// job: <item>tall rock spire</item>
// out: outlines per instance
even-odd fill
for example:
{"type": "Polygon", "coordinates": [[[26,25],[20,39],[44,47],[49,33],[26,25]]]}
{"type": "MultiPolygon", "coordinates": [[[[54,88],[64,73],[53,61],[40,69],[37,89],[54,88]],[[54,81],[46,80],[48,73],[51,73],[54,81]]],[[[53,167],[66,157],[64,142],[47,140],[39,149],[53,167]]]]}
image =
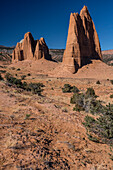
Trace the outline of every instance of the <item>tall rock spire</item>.
{"type": "Polygon", "coordinates": [[[89,63],[91,59],[102,59],[101,50],[98,35],[95,28],[94,24],[87,7],[85,6],[84,6],[80,13],[80,15],[77,13],[71,13],[70,17],[70,21],[69,25],[67,41],[66,45],[66,49],[63,56],[63,62],[66,66],[69,71],[73,73],[74,73],[82,66],[89,63]],[[75,64],[72,64],[73,63],[75,64]]]}

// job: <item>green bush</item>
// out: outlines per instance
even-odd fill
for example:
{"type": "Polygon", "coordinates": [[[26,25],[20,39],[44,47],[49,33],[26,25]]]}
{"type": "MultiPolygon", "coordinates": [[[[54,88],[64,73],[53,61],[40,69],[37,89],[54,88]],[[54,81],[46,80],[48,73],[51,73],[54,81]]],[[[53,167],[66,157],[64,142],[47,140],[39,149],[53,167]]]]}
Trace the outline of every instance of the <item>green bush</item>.
{"type": "Polygon", "coordinates": [[[76,93],[75,92],[71,98],[70,103],[74,104],[78,104],[79,106],[83,106],[84,104],[84,94],[80,93],[82,94],[76,93]]]}
{"type": "Polygon", "coordinates": [[[21,79],[18,79],[12,76],[11,74],[7,73],[5,76],[6,79],[10,84],[15,85],[16,85],[17,88],[21,88],[25,90],[30,91],[34,94],[42,95],[41,94],[41,92],[44,90],[41,88],[45,86],[41,83],[32,83],[28,84],[25,82],[22,83],[21,79]]]}
{"type": "Polygon", "coordinates": [[[85,94],[81,93],[77,93],[73,94],[73,96],[71,98],[70,103],[75,104],[75,106],[74,110],[79,111],[85,111],[93,114],[101,112],[99,113],[101,113],[104,108],[101,104],[101,102],[97,100],[96,99],[95,91],[91,88],[88,88],[85,94]]]}
{"type": "Polygon", "coordinates": [[[79,105],[77,103],[73,109],[73,111],[79,111],[77,112],[84,111],[83,107],[82,107],[79,105]]]}
{"type": "Polygon", "coordinates": [[[87,90],[85,94],[85,96],[86,98],[91,97],[93,97],[91,96],[95,97],[95,92],[93,88],[87,88],[87,90]]]}
{"type": "Polygon", "coordinates": [[[110,158],[113,162],[113,154],[109,154],[110,156],[110,158]]]}
{"type": "Polygon", "coordinates": [[[78,93],[79,91],[79,90],[76,86],[72,86],[69,84],[64,84],[64,87],[62,89],[63,93],[69,93],[73,92],[74,93],[78,93]]]}
{"type": "Polygon", "coordinates": [[[88,135],[88,139],[94,142],[99,143],[99,139],[97,137],[90,135],[92,134],[86,134],[88,135]]]}
{"type": "Polygon", "coordinates": [[[85,118],[85,122],[83,123],[86,127],[90,127],[95,123],[95,119],[90,116],[87,115],[85,118]]]}
{"type": "Polygon", "coordinates": [[[6,73],[6,70],[0,70],[1,73],[6,73]]]}
{"type": "Polygon", "coordinates": [[[84,109],[85,111],[90,113],[93,114],[101,113],[104,109],[104,106],[102,106],[101,101],[97,100],[96,99],[95,97],[91,97],[89,98],[85,98],[84,101],[84,109]]]}
{"type": "Polygon", "coordinates": [[[8,80],[9,82],[9,78],[11,77],[11,74],[10,73],[6,73],[5,77],[7,81],[8,80]]]}
{"type": "Polygon", "coordinates": [[[109,98],[113,98],[113,94],[109,96],[111,97],[109,98]]]}
{"type": "Polygon", "coordinates": [[[79,91],[79,89],[75,86],[73,86],[71,90],[71,92],[76,93],[80,92],[79,91]]]}
{"type": "Polygon", "coordinates": [[[25,79],[26,75],[22,75],[21,78],[23,81],[25,79]]]}
{"type": "Polygon", "coordinates": [[[66,112],[67,113],[68,112],[67,108],[63,108],[62,111],[62,112],[66,112]]]}
{"type": "Polygon", "coordinates": [[[64,88],[62,88],[63,93],[70,93],[72,88],[70,84],[64,84],[64,88]]]}
{"type": "Polygon", "coordinates": [[[95,83],[97,84],[101,84],[99,80],[95,83]]]}
{"type": "Polygon", "coordinates": [[[0,80],[3,80],[3,78],[0,73],[0,80]]]}
{"type": "Polygon", "coordinates": [[[5,77],[8,82],[12,84],[17,86],[17,88],[22,88],[23,86],[23,85],[21,81],[21,79],[18,79],[12,76],[10,73],[6,73],[5,77]]]}
{"type": "Polygon", "coordinates": [[[104,110],[103,114],[100,114],[99,118],[95,119],[89,116],[86,116],[84,120],[85,120],[84,123],[83,123],[86,128],[88,132],[92,133],[92,136],[96,135],[101,138],[100,139],[100,140],[105,143],[113,144],[113,105],[109,105],[111,104],[107,105],[106,106],[104,110]]]}
{"type": "Polygon", "coordinates": [[[27,90],[28,86],[29,85],[25,82],[22,83],[22,88],[25,90],[27,90]]]}
{"type": "Polygon", "coordinates": [[[26,115],[25,119],[29,119],[31,115],[30,114],[26,114],[26,115]]]}
{"type": "Polygon", "coordinates": [[[22,69],[18,68],[17,71],[20,71],[22,69]]]}
{"type": "Polygon", "coordinates": [[[113,80],[110,80],[111,84],[113,84],[113,80]]]}
{"type": "Polygon", "coordinates": [[[33,94],[36,94],[41,95],[41,92],[44,90],[41,88],[43,84],[39,83],[30,83],[27,87],[28,92],[29,91],[32,91],[33,94]]]}

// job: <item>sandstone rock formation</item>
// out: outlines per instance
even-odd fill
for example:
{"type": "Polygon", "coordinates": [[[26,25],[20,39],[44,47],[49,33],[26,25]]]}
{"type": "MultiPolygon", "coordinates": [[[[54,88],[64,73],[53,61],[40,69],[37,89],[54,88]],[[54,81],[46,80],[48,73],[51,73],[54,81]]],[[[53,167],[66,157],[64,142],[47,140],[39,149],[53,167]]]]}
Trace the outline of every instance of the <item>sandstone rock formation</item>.
{"type": "Polygon", "coordinates": [[[22,40],[18,43],[17,43],[16,47],[13,52],[12,58],[12,62],[26,60],[26,59],[29,60],[38,60],[42,58],[49,60],[51,60],[51,58],[49,54],[49,50],[45,42],[44,38],[40,38],[40,40],[34,40],[34,39],[31,33],[29,32],[27,33],[26,33],[23,40],[22,40]]]}
{"type": "Polygon", "coordinates": [[[45,42],[44,38],[40,38],[40,40],[37,40],[36,46],[35,50],[34,57],[36,60],[43,58],[42,57],[46,59],[51,60],[51,58],[49,54],[49,50],[45,42]]]}
{"type": "Polygon", "coordinates": [[[75,73],[78,69],[79,68],[86,64],[88,64],[91,60],[92,59],[102,59],[101,49],[97,32],[96,31],[95,26],[92,19],[86,6],[84,6],[80,13],[81,14],[75,13],[71,13],[69,27],[67,40],[66,49],[63,56],[63,63],[66,67],[71,73],[75,73]]]}

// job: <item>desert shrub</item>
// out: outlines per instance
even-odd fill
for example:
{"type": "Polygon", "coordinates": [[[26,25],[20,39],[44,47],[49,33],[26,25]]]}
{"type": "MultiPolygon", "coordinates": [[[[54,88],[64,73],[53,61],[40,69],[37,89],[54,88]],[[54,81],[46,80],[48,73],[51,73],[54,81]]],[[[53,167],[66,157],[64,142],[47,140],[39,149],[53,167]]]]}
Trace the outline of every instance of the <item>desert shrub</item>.
{"type": "Polygon", "coordinates": [[[70,103],[74,104],[78,104],[79,106],[83,106],[84,94],[80,93],[82,94],[78,93],[74,93],[72,97],[71,98],[70,103]]]}
{"type": "Polygon", "coordinates": [[[10,79],[8,78],[12,75],[10,73],[6,73],[5,77],[8,81],[10,79]]]}
{"type": "Polygon", "coordinates": [[[84,111],[83,107],[82,107],[79,105],[77,103],[73,109],[73,111],[79,111],[77,112],[84,111]]]}
{"type": "Polygon", "coordinates": [[[106,106],[106,107],[103,113],[103,114],[100,115],[99,118],[95,119],[89,116],[86,116],[84,120],[85,120],[84,123],[83,123],[86,128],[88,132],[89,135],[90,133],[92,137],[96,135],[101,139],[99,140],[105,143],[113,144],[113,105],[109,105],[111,104],[107,105],[106,106]]]}
{"type": "Polygon", "coordinates": [[[3,78],[0,73],[0,80],[3,80],[3,78]]]}
{"type": "MultiPolygon", "coordinates": [[[[113,154],[109,154],[111,160],[113,161],[113,154]]],[[[113,151],[112,150],[112,152],[113,152],[113,151]]]]}
{"type": "Polygon", "coordinates": [[[76,86],[72,86],[71,92],[76,93],[80,92],[79,91],[79,90],[76,86]]]}
{"type": "Polygon", "coordinates": [[[21,79],[18,79],[12,76],[10,73],[6,73],[5,77],[8,82],[12,84],[17,86],[17,88],[22,88],[23,86],[23,85],[21,81],[21,79]]]}
{"type": "Polygon", "coordinates": [[[110,80],[111,84],[113,84],[113,80],[110,80]]]}
{"type": "Polygon", "coordinates": [[[109,96],[111,97],[109,98],[113,98],[113,94],[109,96]]]}
{"type": "Polygon", "coordinates": [[[95,96],[95,92],[93,88],[87,88],[87,90],[85,94],[85,96],[86,98],[94,96],[93,97],[95,96]]]}
{"type": "Polygon", "coordinates": [[[26,90],[29,91],[30,91],[34,94],[42,95],[41,94],[41,92],[44,90],[40,87],[44,87],[45,86],[41,83],[30,83],[30,84],[26,86],[26,90]]]}
{"type": "Polygon", "coordinates": [[[67,113],[68,112],[67,108],[63,108],[62,111],[62,112],[66,112],[67,113]]]}
{"type": "Polygon", "coordinates": [[[18,68],[17,71],[20,71],[22,69],[18,68]]]}
{"type": "Polygon", "coordinates": [[[64,88],[62,88],[63,93],[70,93],[71,92],[71,88],[72,88],[70,84],[64,84],[64,88]]]}
{"type": "Polygon", "coordinates": [[[20,88],[27,91],[28,85],[26,82],[22,82],[22,85],[20,87],[18,86],[20,88]]]}
{"type": "Polygon", "coordinates": [[[21,78],[23,81],[25,79],[26,75],[22,75],[21,78]]]}
{"type": "Polygon", "coordinates": [[[77,87],[76,86],[72,86],[69,84],[64,84],[64,87],[62,89],[63,93],[69,93],[73,92],[74,93],[78,93],[79,91],[77,87]]]}
{"type": "Polygon", "coordinates": [[[31,74],[29,73],[26,75],[31,76],[31,74]]]}
{"type": "Polygon", "coordinates": [[[6,73],[5,77],[8,82],[13,84],[13,83],[15,79],[10,73],[6,73]]]}
{"type": "Polygon", "coordinates": [[[92,134],[87,134],[89,140],[93,141],[94,142],[99,143],[99,139],[97,137],[90,135],[92,134]]]}
{"type": "Polygon", "coordinates": [[[1,73],[6,73],[6,70],[0,70],[1,73]]]}
{"type": "Polygon", "coordinates": [[[44,87],[46,86],[42,83],[37,83],[36,82],[37,86],[44,87]]]}
{"type": "Polygon", "coordinates": [[[31,91],[34,95],[35,94],[41,95],[42,90],[43,91],[42,87],[44,87],[43,83],[32,83],[28,84],[25,82],[22,83],[21,79],[18,79],[12,76],[11,74],[7,73],[5,76],[6,80],[13,85],[16,85],[17,88],[21,88],[27,91],[31,91]]]}
{"type": "Polygon", "coordinates": [[[83,123],[86,127],[90,127],[95,123],[95,119],[90,116],[87,115],[85,118],[85,122],[83,123]]]}
{"type": "Polygon", "coordinates": [[[13,83],[14,84],[15,84],[17,88],[23,88],[23,83],[22,85],[21,79],[18,79],[14,78],[13,83]]]}
{"type": "Polygon", "coordinates": [[[30,114],[26,114],[25,119],[29,119],[31,115],[30,114]]]}
{"type": "Polygon", "coordinates": [[[96,99],[95,97],[91,97],[89,98],[85,98],[84,101],[84,106],[83,106],[85,111],[88,113],[88,112],[92,114],[102,113],[103,109],[104,111],[104,106],[102,106],[101,101],[97,100],[96,99]]]}
{"type": "Polygon", "coordinates": [[[101,113],[103,111],[104,107],[103,105],[102,107],[101,101],[96,100],[96,96],[94,90],[92,88],[88,88],[85,94],[81,93],[74,93],[72,97],[71,98],[70,103],[75,104],[75,106],[74,110],[77,111],[85,111],[93,114],[97,113],[101,113]]]}
{"type": "Polygon", "coordinates": [[[97,84],[101,84],[99,80],[95,83],[97,84]]]}

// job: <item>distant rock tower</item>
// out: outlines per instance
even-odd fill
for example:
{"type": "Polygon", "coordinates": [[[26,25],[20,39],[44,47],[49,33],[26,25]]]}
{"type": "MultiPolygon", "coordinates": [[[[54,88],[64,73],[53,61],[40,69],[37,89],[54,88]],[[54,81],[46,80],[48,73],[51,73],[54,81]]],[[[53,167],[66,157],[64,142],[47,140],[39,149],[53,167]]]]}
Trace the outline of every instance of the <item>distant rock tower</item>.
{"type": "Polygon", "coordinates": [[[64,52],[63,59],[63,63],[66,67],[71,73],[75,73],[78,69],[84,65],[89,63],[91,59],[98,59],[102,60],[101,48],[100,45],[98,35],[96,31],[95,26],[92,19],[86,6],[84,6],[80,13],[80,15],[77,13],[71,13],[69,27],[67,40],[66,49],[64,52]]]}
{"type": "Polygon", "coordinates": [[[51,60],[51,58],[49,54],[49,50],[45,42],[44,38],[40,38],[40,40],[34,40],[34,39],[31,33],[29,32],[27,33],[26,33],[23,40],[22,40],[18,43],[17,44],[13,52],[12,58],[12,62],[20,61],[25,60],[38,60],[42,58],[49,60],[51,60]]]}

